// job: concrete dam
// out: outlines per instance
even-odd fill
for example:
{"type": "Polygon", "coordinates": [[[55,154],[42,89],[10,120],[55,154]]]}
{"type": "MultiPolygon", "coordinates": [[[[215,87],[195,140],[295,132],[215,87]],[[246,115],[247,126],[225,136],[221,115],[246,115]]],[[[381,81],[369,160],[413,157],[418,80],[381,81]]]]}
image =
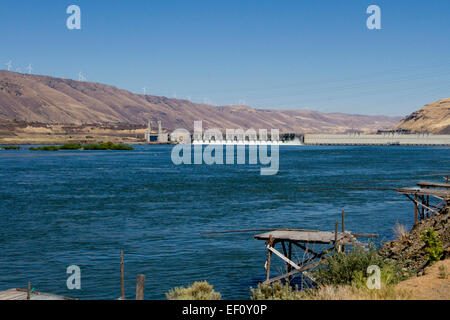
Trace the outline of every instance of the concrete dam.
{"type": "Polygon", "coordinates": [[[408,134],[394,133],[372,134],[352,133],[350,134],[304,134],[301,140],[303,144],[308,145],[408,145],[431,146],[450,146],[450,135],[437,135],[425,133],[423,134],[408,134]]]}
{"type": "Polygon", "coordinates": [[[270,144],[285,145],[400,145],[423,146],[450,146],[450,135],[437,135],[429,133],[408,133],[395,131],[381,132],[370,134],[358,133],[336,134],[325,133],[321,134],[287,133],[281,133],[272,137],[270,133],[262,136],[254,130],[249,130],[245,131],[241,129],[232,134],[226,134],[224,135],[208,131],[199,133],[181,132],[163,132],[161,121],[157,121],[158,127],[158,131],[155,135],[151,133],[150,120],[148,126],[148,130],[145,136],[146,143],[182,143],[203,144],[266,145],[270,144]]]}

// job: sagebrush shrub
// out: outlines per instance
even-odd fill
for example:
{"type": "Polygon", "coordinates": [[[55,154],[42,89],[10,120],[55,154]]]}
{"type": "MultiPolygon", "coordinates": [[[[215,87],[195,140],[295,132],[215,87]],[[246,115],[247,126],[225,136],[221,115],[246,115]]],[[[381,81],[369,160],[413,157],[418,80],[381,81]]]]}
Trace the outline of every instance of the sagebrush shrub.
{"type": "Polygon", "coordinates": [[[210,285],[206,280],[201,282],[194,282],[192,286],[186,287],[177,287],[173,289],[166,293],[166,298],[169,300],[221,300],[221,293],[214,291],[213,285],[210,285]]]}

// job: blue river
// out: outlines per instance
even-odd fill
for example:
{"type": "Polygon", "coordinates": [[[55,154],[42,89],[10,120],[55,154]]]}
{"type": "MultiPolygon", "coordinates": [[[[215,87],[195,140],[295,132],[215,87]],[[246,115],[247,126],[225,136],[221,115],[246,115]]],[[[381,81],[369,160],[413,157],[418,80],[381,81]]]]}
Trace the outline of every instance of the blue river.
{"type": "Polygon", "coordinates": [[[333,230],[335,221],[340,219],[342,209],[346,212],[345,228],[356,233],[378,233],[380,241],[393,239],[393,225],[398,222],[410,227],[414,224],[413,205],[406,197],[395,192],[395,187],[410,186],[417,180],[443,181],[441,171],[448,171],[450,162],[450,148],[389,146],[383,147],[324,147],[302,146],[280,147],[279,174],[260,176],[260,165],[174,165],[171,160],[171,146],[136,146],[134,151],[82,151],[32,152],[25,146],[20,151],[6,150],[0,152],[0,291],[15,287],[26,288],[28,280],[34,290],[83,299],[117,299],[120,295],[120,250],[125,252],[125,291],[127,299],[134,299],[137,273],[147,275],[145,299],[164,299],[166,291],[177,286],[186,286],[198,280],[206,280],[227,299],[249,299],[249,288],[265,278],[266,251],[263,242],[252,238],[257,232],[203,235],[204,232],[241,229],[294,228],[333,230]],[[74,264],[81,268],[81,290],[68,290],[66,268],[74,264]]]}

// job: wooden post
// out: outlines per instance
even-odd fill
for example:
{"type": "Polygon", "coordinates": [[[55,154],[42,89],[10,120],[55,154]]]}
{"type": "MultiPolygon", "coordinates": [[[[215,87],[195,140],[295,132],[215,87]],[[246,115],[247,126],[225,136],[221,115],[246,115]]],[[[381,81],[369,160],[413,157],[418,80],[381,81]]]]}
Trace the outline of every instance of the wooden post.
{"type": "Polygon", "coordinates": [[[336,223],[334,227],[334,250],[338,249],[337,248],[337,229],[338,223],[336,220],[336,223]]]}
{"type": "MultiPolygon", "coordinates": [[[[345,231],[345,212],[346,211],[342,210],[342,231],[343,235],[345,231]]],[[[345,252],[345,247],[343,244],[342,249],[342,251],[345,252]]]]}
{"type": "Polygon", "coordinates": [[[30,282],[28,282],[27,291],[27,300],[30,300],[31,298],[31,286],[30,282]]]}
{"type": "Polygon", "coordinates": [[[418,198],[417,194],[415,194],[415,224],[417,224],[418,220],[418,206],[417,204],[418,198]]]}
{"type": "Polygon", "coordinates": [[[136,300],[144,300],[144,296],[145,280],[145,275],[140,274],[139,273],[137,277],[136,292],[136,300]]]}
{"type": "Polygon", "coordinates": [[[125,300],[124,282],[124,255],[122,250],[121,252],[121,300],[125,300]]]}
{"type": "Polygon", "coordinates": [[[425,196],[423,196],[419,199],[421,199],[421,203],[423,204],[421,210],[422,208],[422,211],[420,215],[421,219],[424,219],[425,217],[425,207],[423,206],[425,203],[425,196]]]}
{"type": "MultiPolygon", "coordinates": [[[[269,249],[267,254],[266,271],[266,281],[268,281],[270,276],[271,257],[271,252],[269,249]]],[[[272,248],[274,240],[272,235],[270,235],[269,239],[266,244],[267,246],[271,246],[272,248]]]]}
{"type": "MultiPolygon", "coordinates": [[[[292,260],[292,243],[293,242],[289,241],[288,252],[288,256],[289,260],[293,261],[292,260]]],[[[288,272],[292,271],[292,267],[290,264],[288,268],[289,269],[288,272]]],[[[289,276],[289,280],[290,282],[290,278],[289,276]]]]}

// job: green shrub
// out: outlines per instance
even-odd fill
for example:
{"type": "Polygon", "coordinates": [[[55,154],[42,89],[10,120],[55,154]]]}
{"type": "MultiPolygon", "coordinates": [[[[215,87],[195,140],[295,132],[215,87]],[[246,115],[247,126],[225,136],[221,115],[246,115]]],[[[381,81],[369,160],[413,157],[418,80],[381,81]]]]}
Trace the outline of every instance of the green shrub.
{"type": "Polygon", "coordinates": [[[70,150],[133,150],[133,147],[127,145],[121,144],[115,144],[111,142],[102,143],[96,144],[84,145],[76,144],[65,144],[61,146],[44,146],[35,148],[34,146],[29,149],[32,151],[47,151],[70,150]]]}
{"type": "Polygon", "coordinates": [[[257,288],[255,289],[251,287],[250,289],[251,293],[251,300],[297,300],[301,298],[301,294],[298,290],[297,286],[293,290],[292,286],[287,283],[283,285],[280,281],[276,281],[271,284],[258,284],[257,288]]]}
{"type": "Polygon", "coordinates": [[[58,148],[61,150],[78,150],[82,149],[82,146],[79,144],[65,144],[61,146],[58,148]]]}
{"type": "Polygon", "coordinates": [[[431,264],[442,259],[444,250],[442,242],[438,239],[436,231],[432,228],[425,231],[422,234],[422,239],[425,243],[425,249],[428,255],[428,260],[431,264]]]}
{"type": "Polygon", "coordinates": [[[88,145],[84,145],[83,148],[85,150],[133,150],[133,147],[127,145],[121,144],[115,144],[111,142],[105,142],[107,143],[102,142],[101,143],[88,145]]]}
{"type": "Polygon", "coordinates": [[[19,150],[22,148],[18,146],[2,146],[1,148],[0,146],[0,150],[19,150]]]}
{"type": "Polygon", "coordinates": [[[44,146],[40,147],[36,147],[38,148],[32,147],[31,146],[29,150],[34,151],[58,151],[59,149],[59,147],[57,146],[44,146]]]}
{"type": "Polygon", "coordinates": [[[166,298],[169,300],[221,300],[221,294],[214,291],[213,286],[206,281],[201,282],[194,282],[192,286],[186,287],[177,287],[173,289],[166,293],[166,298]]]}
{"type": "Polygon", "coordinates": [[[367,270],[370,265],[375,265],[379,267],[381,272],[381,282],[388,285],[394,284],[406,278],[403,274],[400,263],[389,260],[379,255],[374,245],[371,244],[368,250],[359,247],[355,247],[346,254],[340,252],[336,252],[327,256],[323,262],[321,262],[317,269],[313,271],[313,276],[316,278],[319,285],[350,285],[365,286],[368,277],[367,270]]]}

